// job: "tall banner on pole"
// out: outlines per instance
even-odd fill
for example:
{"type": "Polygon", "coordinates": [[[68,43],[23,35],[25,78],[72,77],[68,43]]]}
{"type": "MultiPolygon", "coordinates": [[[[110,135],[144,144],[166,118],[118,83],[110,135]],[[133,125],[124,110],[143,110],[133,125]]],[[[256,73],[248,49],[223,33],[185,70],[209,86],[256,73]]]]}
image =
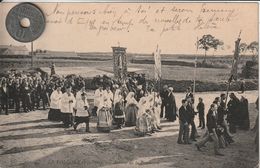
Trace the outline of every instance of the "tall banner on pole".
{"type": "Polygon", "coordinates": [[[155,60],[154,69],[154,73],[155,77],[154,75],[156,81],[159,81],[160,80],[162,76],[161,67],[161,59],[160,52],[161,52],[158,48],[158,44],[156,50],[154,53],[154,62],[155,60]]]}
{"type": "Polygon", "coordinates": [[[240,39],[241,41],[240,37],[241,31],[238,38],[235,42],[235,47],[234,58],[232,66],[231,75],[230,80],[229,78],[230,82],[232,79],[237,80],[238,76],[238,72],[237,74],[238,69],[239,55],[239,49],[240,39]]]}
{"type": "MultiPolygon", "coordinates": [[[[238,76],[238,72],[237,74],[238,69],[239,55],[239,51],[240,51],[239,47],[241,39],[240,37],[241,33],[241,30],[238,37],[238,38],[235,42],[235,47],[234,56],[231,72],[230,78],[228,80],[226,95],[226,98],[227,96],[228,97],[230,86],[233,79],[236,80],[237,80],[238,76]]],[[[227,98],[225,100],[225,108],[227,104],[227,98]]]]}

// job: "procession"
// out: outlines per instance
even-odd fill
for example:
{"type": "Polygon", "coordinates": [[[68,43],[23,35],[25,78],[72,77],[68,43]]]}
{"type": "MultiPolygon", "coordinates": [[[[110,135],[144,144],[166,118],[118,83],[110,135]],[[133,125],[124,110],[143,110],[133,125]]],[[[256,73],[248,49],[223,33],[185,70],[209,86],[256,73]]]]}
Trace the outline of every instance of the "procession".
{"type": "Polygon", "coordinates": [[[258,23],[259,3],[209,3],[205,2],[185,3],[157,2],[132,2],[70,3],[64,2],[54,3],[30,2],[20,3],[0,3],[0,23],[4,25],[0,29],[0,168],[122,168],[200,168],[259,168],[259,60],[258,23]]]}
{"type": "MultiPolygon", "coordinates": [[[[126,127],[132,127],[133,134],[137,136],[151,136],[156,132],[160,132],[162,129],[160,125],[161,121],[168,122],[179,122],[178,144],[194,144],[197,150],[201,151],[206,142],[213,140],[215,155],[223,156],[225,155],[219,151],[236,142],[233,139],[237,129],[246,130],[250,130],[250,126],[248,104],[248,100],[243,94],[244,90],[239,93],[230,93],[228,98],[226,93],[222,93],[212,101],[212,104],[208,107],[204,105],[203,98],[199,97],[195,97],[191,87],[187,88],[181,99],[181,106],[177,107],[175,97],[174,86],[163,85],[161,90],[156,88],[156,83],[150,83],[143,78],[140,78],[141,75],[125,75],[122,70],[122,63],[118,71],[119,77],[125,77],[124,81],[120,78],[118,82],[111,80],[107,80],[95,81],[96,87],[94,94],[92,108],[90,105],[85,83],[84,79],[79,77],[73,78],[67,77],[63,78],[56,75],[55,65],[50,66],[51,72],[50,77],[46,79],[39,72],[32,75],[27,75],[19,73],[15,71],[9,73],[9,77],[1,77],[1,111],[8,115],[10,110],[13,109],[15,113],[32,112],[38,109],[49,110],[47,117],[49,121],[63,123],[64,129],[72,129],[76,132],[78,126],[84,123],[86,132],[91,134],[89,123],[91,118],[97,118],[96,128],[98,132],[108,133],[112,130],[119,129],[126,127]],[[203,135],[199,135],[197,129],[205,130],[203,135]],[[194,121],[195,117],[200,121],[197,127],[194,121]],[[203,137],[200,141],[196,141],[199,137],[203,137]],[[236,95],[241,95],[240,100],[236,95]]],[[[255,104],[258,111],[258,98],[255,104]]],[[[258,151],[258,146],[255,150],[258,151]]]]}

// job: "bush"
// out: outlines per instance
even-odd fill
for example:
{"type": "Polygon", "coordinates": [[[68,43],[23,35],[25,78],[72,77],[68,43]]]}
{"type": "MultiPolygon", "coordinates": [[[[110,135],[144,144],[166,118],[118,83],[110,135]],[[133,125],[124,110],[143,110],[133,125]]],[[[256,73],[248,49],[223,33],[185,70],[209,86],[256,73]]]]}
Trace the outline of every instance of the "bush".
{"type": "MultiPolygon", "coordinates": [[[[222,81],[218,82],[208,82],[196,81],[196,92],[218,91],[226,91],[227,85],[227,83],[222,81]]],[[[193,89],[193,81],[189,80],[175,81],[177,80],[163,80],[161,84],[161,88],[166,84],[173,87],[175,92],[185,92],[188,87],[192,87],[193,89]]],[[[254,79],[255,80],[249,80],[245,82],[245,90],[258,90],[258,80],[254,79]]],[[[231,91],[239,91],[241,86],[240,82],[232,82],[230,88],[231,91]]]]}
{"type": "Polygon", "coordinates": [[[258,77],[258,63],[255,61],[247,61],[243,67],[242,66],[242,71],[241,76],[246,79],[257,79],[258,77]]]}
{"type": "MultiPolygon", "coordinates": [[[[215,61],[213,63],[213,61],[211,62],[197,62],[197,67],[204,68],[228,68],[228,66],[227,64],[215,61]]],[[[161,61],[162,65],[172,65],[183,66],[194,67],[194,62],[177,61],[172,61],[174,60],[168,61],[170,60],[165,61],[167,60],[163,60],[161,61]]],[[[154,64],[154,60],[150,59],[133,59],[132,58],[131,63],[140,64],[154,64]]]]}

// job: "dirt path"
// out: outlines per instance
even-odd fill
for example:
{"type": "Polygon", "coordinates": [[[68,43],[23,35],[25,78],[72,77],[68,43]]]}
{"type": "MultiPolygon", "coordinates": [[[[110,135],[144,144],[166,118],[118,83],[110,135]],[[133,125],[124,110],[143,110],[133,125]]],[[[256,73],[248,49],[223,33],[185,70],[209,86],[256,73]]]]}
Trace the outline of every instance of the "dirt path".
{"type": "MultiPolygon", "coordinates": [[[[133,134],[134,127],[124,128],[121,130],[113,130],[110,134],[96,132],[96,118],[92,118],[90,123],[92,134],[85,134],[83,126],[77,133],[71,129],[66,129],[62,128],[60,123],[48,122],[47,117],[48,111],[39,110],[35,112],[5,115],[0,115],[0,168],[11,167],[24,167],[56,168],[63,167],[72,168],[79,167],[90,168],[101,167],[110,168],[114,167],[139,168],[139,167],[146,168],[162,167],[195,168],[199,167],[208,168],[254,168],[258,163],[258,154],[254,151],[255,147],[254,142],[254,133],[250,131],[243,131],[239,130],[234,137],[235,143],[221,151],[226,155],[223,157],[214,155],[212,143],[208,143],[202,152],[197,151],[193,144],[189,145],[181,145],[177,144],[178,129],[178,122],[173,123],[162,121],[162,131],[146,137],[138,137],[133,134]]],[[[255,105],[253,104],[257,96],[257,92],[246,93],[250,103],[250,114],[251,128],[254,123],[256,115],[255,105]]],[[[218,93],[212,94],[202,94],[196,96],[203,96],[207,107],[210,102],[218,93]]],[[[176,94],[176,98],[178,101],[184,94],[176,94]]],[[[204,132],[202,129],[198,129],[201,136],[204,132]]]]}

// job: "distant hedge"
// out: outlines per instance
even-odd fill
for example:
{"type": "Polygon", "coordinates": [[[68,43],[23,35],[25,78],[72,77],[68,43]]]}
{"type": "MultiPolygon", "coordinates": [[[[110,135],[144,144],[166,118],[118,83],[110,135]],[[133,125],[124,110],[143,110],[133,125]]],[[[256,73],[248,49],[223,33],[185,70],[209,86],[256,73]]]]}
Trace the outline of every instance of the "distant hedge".
{"type": "MultiPolygon", "coordinates": [[[[215,91],[226,91],[227,87],[227,83],[223,82],[208,82],[196,81],[196,92],[200,92],[215,91]]],[[[166,84],[173,87],[176,93],[177,92],[185,92],[188,87],[193,87],[193,81],[189,80],[185,81],[184,80],[180,81],[172,80],[164,80],[161,85],[165,85],[166,84]]],[[[256,78],[255,80],[251,80],[245,81],[245,90],[258,90],[258,81],[256,78]]],[[[231,91],[239,91],[241,86],[240,82],[232,82],[230,88],[231,91]]]]}
{"type": "MultiPolygon", "coordinates": [[[[215,62],[214,63],[212,62],[207,62],[205,63],[201,62],[197,62],[197,67],[204,68],[228,68],[228,65],[226,64],[215,62]]],[[[162,60],[161,63],[163,65],[172,65],[183,66],[194,67],[194,63],[193,62],[179,61],[168,60],[166,61],[167,60],[162,60]]],[[[155,63],[154,60],[150,59],[144,59],[140,60],[136,59],[133,59],[129,62],[136,64],[153,64],[155,63]]]]}
{"type": "MultiPolygon", "coordinates": [[[[208,82],[196,81],[196,92],[218,91],[226,91],[227,85],[225,82],[208,82]]],[[[174,92],[185,92],[188,87],[193,87],[193,81],[191,80],[184,80],[180,81],[172,80],[163,80],[161,84],[161,87],[166,84],[169,86],[171,86],[174,88],[174,92]]],[[[245,81],[245,90],[258,90],[258,80],[256,79],[251,79],[253,80],[249,80],[245,81]]],[[[88,78],[85,79],[86,85],[86,89],[91,90],[95,89],[95,87],[92,83],[92,79],[88,78]]],[[[239,91],[241,86],[240,82],[232,82],[230,89],[232,91],[239,91]]]]}

